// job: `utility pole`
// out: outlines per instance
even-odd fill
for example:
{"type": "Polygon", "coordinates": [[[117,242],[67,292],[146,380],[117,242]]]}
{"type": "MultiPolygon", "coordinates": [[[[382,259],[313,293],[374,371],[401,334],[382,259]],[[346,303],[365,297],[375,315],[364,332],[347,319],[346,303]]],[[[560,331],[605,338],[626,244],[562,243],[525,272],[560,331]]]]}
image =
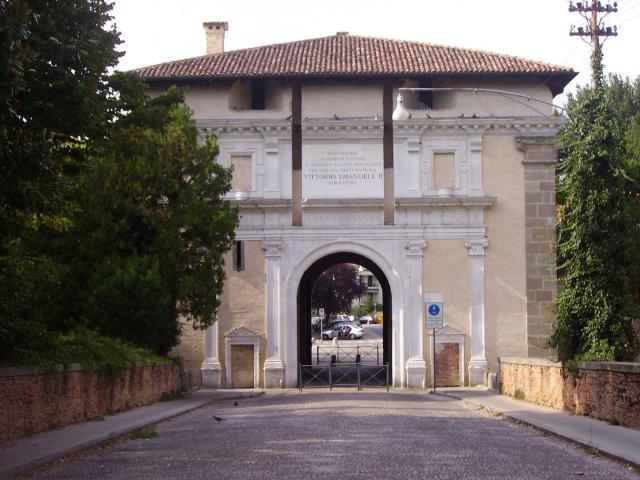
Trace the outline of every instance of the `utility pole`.
{"type": "MultiPolygon", "coordinates": [[[[617,27],[608,27],[603,24],[604,19],[608,14],[617,12],[617,1],[612,4],[603,5],[601,1],[597,0],[592,0],[589,5],[588,0],[584,2],[578,2],[574,5],[570,0],[569,8],[569,12],[577,12],[583,17],[586,22],[586,26],[582,27],[571,26],[570,36],[577,36],[582,38],[585,42],[590,43],[594,53],[600,49],[601,44],[600,37],[618,36],[617,27]],[[584,40],[584,37],[590,37],[590,41],[584,40]],[[597,14],[604,14],[600,19],[597,14]]],[[[595,85],[597,81],[594,75],[591,82],[595,85]]]]}

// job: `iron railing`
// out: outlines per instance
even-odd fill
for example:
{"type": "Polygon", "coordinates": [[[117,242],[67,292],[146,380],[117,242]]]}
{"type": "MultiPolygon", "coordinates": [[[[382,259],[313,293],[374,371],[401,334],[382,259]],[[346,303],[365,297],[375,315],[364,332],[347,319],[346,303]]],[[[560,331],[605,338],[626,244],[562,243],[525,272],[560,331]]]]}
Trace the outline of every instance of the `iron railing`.
{"type": "Polygon", "coordinates": [[[381,365],[381,359],[380,344],[373,345],[343,346],[330,344],[322,345],[315,345],[315,350],[312,355],[312,363],[319,365],[332,363],[361,363],[369,365],[381,365]]]}
{"type": "Polygon", "coordinates": [[[381,365],[343,362],[343,363],[331,362],[327,364],[315,365],[307,365],[299,364],[299,388],[302,393],[303,388],[329,388],[330,390],[336,387],[354,387],[361,391],[362,388],[379,387],[389,389],[389,368],[388,364],[381,365]]]}

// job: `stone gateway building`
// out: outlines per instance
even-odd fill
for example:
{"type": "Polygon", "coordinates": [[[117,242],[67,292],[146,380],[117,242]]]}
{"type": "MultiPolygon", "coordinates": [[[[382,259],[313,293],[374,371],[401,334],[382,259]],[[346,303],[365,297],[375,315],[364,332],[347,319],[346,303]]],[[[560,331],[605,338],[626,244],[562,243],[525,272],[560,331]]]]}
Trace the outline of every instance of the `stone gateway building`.
{"type": "Polygon", "coordinates": [[[186,87],[186,97],[202,135],[216,134],[221,149],[217,161],[234,168],[233,187],[227,198],[241,208],[235,246],[226,256],[227,277],[217,322],[206,331],[185,331],[177,351],[205,387],[297,387],[299,364],[311,363],[312,345],[310,338],[311,290],[318,275],[337,263],[357,263],[374,274],[382,287],[384,362],[388,364],[394,387],[418,388],[428,386],[431,378],[430,330],[425,329],[426,302],[442,302],[445,326],[437,337],[438,352],[466,385],[482,384],[497,368],[499,356],[545,356],[544,344],[551,330],[556,281],[553,247],[555,231],[555,154],[552,143],[562,124],[550,103],[576,74],[572,69],[500,54],[414,42],[365,37],[341,32],[328,37],[224,52],[226,22],[204,23],[208,52],[205,56],[137,69],[154,94],[173,84],[186,87]]]}

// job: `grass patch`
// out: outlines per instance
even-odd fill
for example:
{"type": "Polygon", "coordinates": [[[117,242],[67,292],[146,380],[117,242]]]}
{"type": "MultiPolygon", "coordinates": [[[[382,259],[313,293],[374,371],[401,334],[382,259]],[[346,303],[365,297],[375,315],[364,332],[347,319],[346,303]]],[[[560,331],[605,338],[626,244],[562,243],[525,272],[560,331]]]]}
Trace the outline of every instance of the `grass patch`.
{"type": "Polygon", "coordinates": [[[613,417],[608,420],[609,425],[618,426],[621,424],[619,420],[617,418],[613,417]]]}
{"type": "Polygon", "coordinates": [[[513,397],[514,398],[517,400],[525,400],[525,396],[524,392],[520,389],[516,389],[514,392],[513,397]]]}
{"type": "Polygon", "coordinates": [[[585,452],[590,455],[595,456],[599,455],[599,451],[595,448],[591,446],[585,448],[585,452]]]}
{"type": "Polygon", "coordinates": [[[158,437],[158,434],[155,429],[155,425],[149,425],[138,430],[132,433],[131,436],[132,439],[150,439],[158,437]]]}

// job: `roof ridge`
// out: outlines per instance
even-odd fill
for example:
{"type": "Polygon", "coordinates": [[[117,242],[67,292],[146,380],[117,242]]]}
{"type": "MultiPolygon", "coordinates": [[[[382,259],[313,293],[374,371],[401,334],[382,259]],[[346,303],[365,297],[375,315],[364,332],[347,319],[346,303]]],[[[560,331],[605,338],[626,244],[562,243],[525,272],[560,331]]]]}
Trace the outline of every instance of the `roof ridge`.
{"type": "Polygon", "coordinates": [[[202,55],[169,61],[145,66],[134,69],[132,71],[136,71],[144,69],[182,62],[208,58],[213,58],[219,56],[223,56],[238,53],[242,53],[253,50],[266,48],[285,45],[296,43],[309,42],[330,38],[337,35],[320,37],[315,38],[275,43],[239,49],[220,52],[218,53],[202,55]]]}
{"type": "Polygon", "coordinates": [[[132,70],[147,80],[202,78],[317,76],[398,75],[406,76],[419,75],[521,75],[554,76],[552,91],[558,93],[576,74],[572,68],[530,59],[514,55],[462,47],[443,45],[412,40],[394,39],[344,33],[337,33],[332,35],[251,47],[150,65],[132,70]]]}
{"type": "Polygon", "coordinates": [[[335,34],[331,35],[306,39],[281,42],[221,52],[219,53],[202,55],[148,65],[134,69],[134,71],[194,60],[214,58],[218,56],[224,56],[248,52],[259,49],[295,44],[309,43],[327,39],[350,37],[377,41],[398,42],[440,49],[449,49],[498,57],[505,59],[517,60],[525,62],[530,62],[569,72],[573,71],[570,67],[537,60],[507,53],[493,52],[486,50],[427,42],[394,38],[380,37],[347,33],[341,34],[335,34]]]}
{"type": "MultiPolygon", "coordinates": [[[[521,61],[532,62],[543,65],[547,65],[551,67],[567,70],[568,71],[573,69],[562,65],[554,64],[516,55],[479,49],[458,46],[411,40],[407,40],[395,38],[380,37],[376,37],[364,35],[353,35],[349,33],[349,34],[343,36],[357,37],[375,40],[384,40],[388,41],[422,45],[430,47],[452,49],[478,53],[486,55],[498,56],[503,58],[516,59],[521,61]]],[[[329,37],[321,37],[325,39],[329,37]]]]}

